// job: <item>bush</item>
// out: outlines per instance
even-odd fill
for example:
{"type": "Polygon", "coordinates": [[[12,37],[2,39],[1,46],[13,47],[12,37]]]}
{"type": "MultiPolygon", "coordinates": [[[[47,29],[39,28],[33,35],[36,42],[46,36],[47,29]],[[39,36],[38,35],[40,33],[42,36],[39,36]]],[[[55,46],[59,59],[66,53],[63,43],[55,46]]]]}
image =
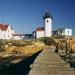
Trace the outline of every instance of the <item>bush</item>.
{"type": "Polygon", "coordinates": [[[31,41],[23,40],[16,40],[12,42],[12,45],[17,47],[21,47],[26,46],[31,44],[31,41]]]}
{"type": "Polygon", "coordinates": [[[5,51],[4,47],[5,43],[5,41],[1,40],[0,41],[0,52],[1,52],[5,51]]]}
{"type": "Polygon", "coordinates": [[[47,45],[55,45],[55,43],[53,39],[54,38],[46,37],[42,37],[44,38],[40,38],[39,40],[44,42],[46,46],[47,45]]]}

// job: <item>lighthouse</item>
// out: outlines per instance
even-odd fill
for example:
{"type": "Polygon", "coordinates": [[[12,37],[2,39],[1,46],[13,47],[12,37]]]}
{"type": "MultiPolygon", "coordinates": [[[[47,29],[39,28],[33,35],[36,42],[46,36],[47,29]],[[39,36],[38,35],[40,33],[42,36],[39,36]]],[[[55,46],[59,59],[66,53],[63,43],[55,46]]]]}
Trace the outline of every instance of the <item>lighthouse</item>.
{"type": "Polygon", "coordinates": [[[52,35],[52,17],[50,13],[46,12],[44,18],[43,16],[44,22],[44,29],[45,29],[44,33],[44,37],[51,37],[52,35]]]}

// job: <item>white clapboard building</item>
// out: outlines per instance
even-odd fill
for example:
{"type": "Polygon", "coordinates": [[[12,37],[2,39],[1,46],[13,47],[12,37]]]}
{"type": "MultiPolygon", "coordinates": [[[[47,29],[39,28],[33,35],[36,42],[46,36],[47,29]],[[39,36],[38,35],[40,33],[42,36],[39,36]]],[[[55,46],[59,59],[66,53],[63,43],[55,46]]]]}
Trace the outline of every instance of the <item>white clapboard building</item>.
{"type": "Polygon", "coordinates": [[[57,30],[57,35],[60,36],[72,36],[72,29],[68,28],[60,28],[58,29],[57,30]]]}
{"type": "Polygon", "coordinates": [[[0,40],[19,40],[24,38],[24,34],[17,34],[13,28],[8,24],[0,24],[0,40]]]}
{"type": "Polygon", "coordinates": [[[72,36],[72,29],[68,28],[61,28],[57,29],[57,30],[52,32],[52,35],[55,36],[62,37],[66,37],[67,38],[72,36]]]}
{"type": "Polygon", "coordinates": [[[13,38],[13,34],[16,32],[14,30],[10,25],[6,24],[0,24],[0,39],[12,39],[13,38]]]}

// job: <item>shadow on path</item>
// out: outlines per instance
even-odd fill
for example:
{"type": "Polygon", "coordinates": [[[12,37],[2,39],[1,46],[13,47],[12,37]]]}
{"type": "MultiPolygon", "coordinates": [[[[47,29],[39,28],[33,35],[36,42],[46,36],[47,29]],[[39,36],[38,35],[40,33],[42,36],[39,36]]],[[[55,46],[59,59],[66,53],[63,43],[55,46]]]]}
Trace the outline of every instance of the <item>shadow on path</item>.
{"type": "Polygon", "coordinates": [[[27,58],[26,58],[20,62],[12,66],[7,69],[2,71],[1,73],[0,71],[0,75],[27,75],[31,69],[30,68],[30,64],[32,64],[37,56],[38,56],[39,53],[43,51],[42,50],[38,52],[27,58]]]}

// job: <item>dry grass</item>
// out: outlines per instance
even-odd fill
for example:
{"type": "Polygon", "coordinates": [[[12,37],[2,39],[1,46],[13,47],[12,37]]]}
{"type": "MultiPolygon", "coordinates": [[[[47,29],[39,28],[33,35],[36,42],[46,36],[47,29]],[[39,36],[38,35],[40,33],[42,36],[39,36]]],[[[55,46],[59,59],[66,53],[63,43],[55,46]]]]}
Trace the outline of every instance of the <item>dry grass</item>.
{"type": "Polygon", "coordinates": [[[73,53],[75,53],[75,38],[71,38],[73,39],[55,39],[55,41],[57,44],[59,48],[68,50],[73,53]]]}
{"type": "Polygon", "coordinates": [[[9,42],[5,44],[4,43],[1,47],[4,51],[1,52],[1,54],[4,53],[3,56],[4,57],[10,56],[8,55],[11,54],[20,54],[25,55],[32,54],[40,50],[45,46],[44,43],[40,42],[32,41],[23,41],[19,40],[21,41],[14,41],[9,43],[9,42]]]}
{"type": "Polygon", "coordinates": [[[23,60],[23,58],[30,56],[35,53],[39,51],[44,48],[45,44],[44,46],[44,43],[38,41],[37,43],[37,41],[33,41],[32,39],[32,41],[24,40],[16,40],[18,41],[0,41],[1,42],[2,42],[0,48],[1,52],[0,50],[0,63],[3,63],[5,66],[6,63],[10,64],[8,63],[14,63],[14,64],[19,62],[19,61],[23,60]]]}

